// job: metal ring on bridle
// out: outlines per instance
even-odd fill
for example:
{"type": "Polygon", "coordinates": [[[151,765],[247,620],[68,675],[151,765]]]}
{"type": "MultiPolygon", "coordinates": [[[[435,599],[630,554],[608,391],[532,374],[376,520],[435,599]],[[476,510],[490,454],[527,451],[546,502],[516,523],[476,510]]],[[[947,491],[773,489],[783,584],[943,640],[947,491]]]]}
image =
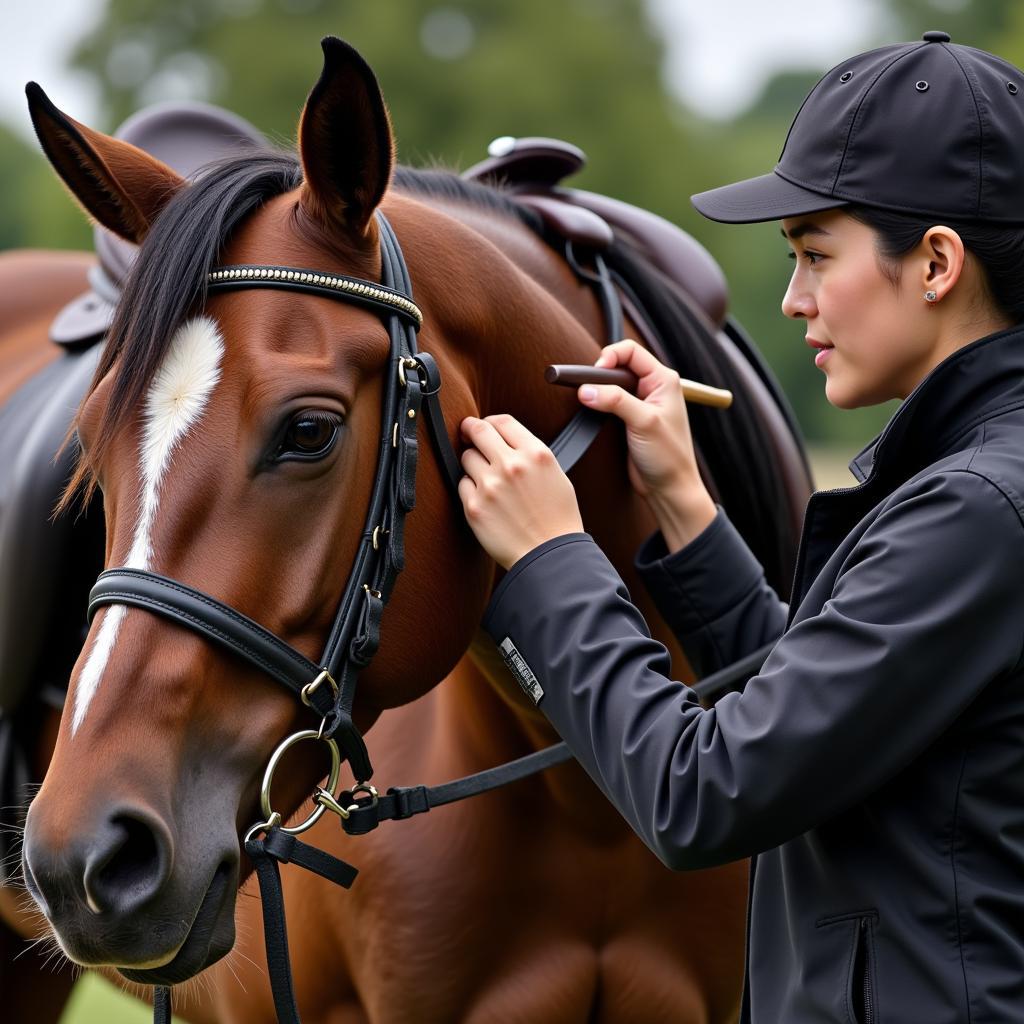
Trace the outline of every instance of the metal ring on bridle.
{"type": "MultiPolygon", "coordinates": [[[[276,814],[280,821],[280,815],[272,810],[270,800],[270,789],[274,773],[284,753],[297,742],[308,739],[320,739],[328,745],[331,755],[331,765],[326,788],[331,792],[335,791],[340,773],[341,757],[337,744],[331,737],[325,738],[321,737],[316,730],[303,730],[292,735],[281,743],[271,757],[264,774],[261,790],[261,810],[269,823],[276,814]]],[[[280,826],[281,831],[294,835],[299,834],[309,829],[321,818],[326,808],[318,804],[306,820],[297,825],[288,827],[280,826]]]]}

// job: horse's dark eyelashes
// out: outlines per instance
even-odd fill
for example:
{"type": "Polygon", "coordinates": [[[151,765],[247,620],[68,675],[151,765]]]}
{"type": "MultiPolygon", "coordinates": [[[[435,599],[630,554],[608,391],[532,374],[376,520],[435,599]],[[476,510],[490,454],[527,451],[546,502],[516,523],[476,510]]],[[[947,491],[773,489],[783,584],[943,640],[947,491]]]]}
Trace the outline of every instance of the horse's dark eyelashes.
{"type": "Polygon", "coordinates": [[[334,448],[344,420],[338,413],[322,409],[307,409],[291,415],[279,433],[272,452],[271,461],[276,462],[297,460],[306,461],[315,461],[325,458],[334,448]]]}

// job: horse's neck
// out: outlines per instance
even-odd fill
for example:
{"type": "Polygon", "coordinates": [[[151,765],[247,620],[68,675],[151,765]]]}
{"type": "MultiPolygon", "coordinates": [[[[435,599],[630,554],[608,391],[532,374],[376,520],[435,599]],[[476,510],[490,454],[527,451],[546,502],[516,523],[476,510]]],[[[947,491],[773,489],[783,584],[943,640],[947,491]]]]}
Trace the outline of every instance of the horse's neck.
{"type": "MultiPolygon", "coordinates": [[[[497,246],[519,276],[515,298],[520,320],[506,316],[493,318],[509,336],[504,344],[492,338],[486,358],[476,363],[480,413],[510,412],[549,442],[579,408],[573,389],[557,389],[544,383],[540,370],[547,363],[592,363],[606,340],[603,318],[595,296],[577,281],[562,259],[526,229],[467,211],[460,218],[497,246]],[[525,365],[535,366],[536,372],[525,373],[525,365]],[[513,338],[525,329],[529,338],[513,338]]],[[[619,571],[655,635],[670,647],[677,674],[689,679],[685,661],[636,576],[632,563],[638,546],[655,526],[646,504],[634,494],[627,477],[627,456],[623,433],[617,422],[608,424],[590,450],[571,473],[586,528],[619,571]]],[[[480,751],[495,756],[496,744],[510,758],[558,740],[540,711],[520,692],[490,640],[481,634],[468,651],[471,664],[458,669],[452,683],[460,687],[459,708],[470,710],[483,733],[479,738],[480,751]]],[[[580,770],[557,770],[546,773],[545,783],[560,809],[592,828],[616,833],[623,823],[580,770]]],[[[495,280],[489,288],[501,295],[495,280]]]]}

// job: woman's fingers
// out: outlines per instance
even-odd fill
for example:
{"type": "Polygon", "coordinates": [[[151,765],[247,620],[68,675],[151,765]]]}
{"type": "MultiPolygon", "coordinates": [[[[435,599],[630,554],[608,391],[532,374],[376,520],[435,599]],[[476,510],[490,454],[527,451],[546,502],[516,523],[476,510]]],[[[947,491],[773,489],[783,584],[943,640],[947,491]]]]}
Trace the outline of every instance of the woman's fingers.
{"type": "Polygon", "coordinates": [[[479,483],[483,476],[490,467],[490,463],[483,457],[477,449],[473,448],[467,448],[463,453],[461,457],[461,462],[465,475],[472,479],[474,483],[479,483]]]}
{"type": "Polygon", "coordinates": [[[496,414],[487,417],[485,422],[491,426],[507,444],[509,448],[519,450],[540,446],[543,443],[514,417],[508,414],[496,414]]]}
{"type": "Polygon", "coordinates": [[[461,426],[463,437],[477,449],[487,461],[493,463],[501,460],[508,452],[509,445],[491,422],[475,417],[466,417],[462,422],[461,426]]]}
{"type": "Polygon", "coordinates": [[[463,435],[472,446],[462,454],[462,464],[466,474],[459,482],[458,489],[469,524],[482,546],[506,569],[527,552],[552,537],[583,530],[573,487],[548,448],[512,416],[500,415],[483,420],[469,416],[461,425],[463,435]]]}
{"type": "Polygon", "coordinates": [[[632,339],[625,339],[604,347],[599,357],[597,365],[608,367],[623,366],[629,369],[640,377],[664,367],[655,356],[632,339]]]}
{"type": "Polygon", "coordinates": [[[590,408],[617,416],[628,426],[641,431],[649,426],[652,418],[652,409],[642,399],[631,394],[617,385],[601,385],[589,384],[580,386],[578,393],[579,400],[590,408]]]}
{"type": "Polygon", "coordinates": [[[679,375],[672,369],[661,363],[658,359],[632,339],[626,339],[605,347],[596,365],[608,367],[622,367],[630,370],[638,378],[637,395],[642,400],[662,389],[669,393],[678,390],[679,375]]]}

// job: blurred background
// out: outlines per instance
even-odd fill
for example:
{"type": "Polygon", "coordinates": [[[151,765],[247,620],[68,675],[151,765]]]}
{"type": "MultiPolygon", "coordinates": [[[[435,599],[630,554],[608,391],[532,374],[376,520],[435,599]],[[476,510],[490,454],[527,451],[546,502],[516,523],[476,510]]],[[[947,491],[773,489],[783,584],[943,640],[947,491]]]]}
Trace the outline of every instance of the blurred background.
{"type": "MultiPolygon", "coordinates": [[[[489,141],[498,135],[548,135],[572,141],[588,154],[589,167],[571,182],[645,207],[686,228],[719,259],[730,285],[733,311],[762,349],[790,398],[813,452],[819,486],[852,484],[844,464],[885,425],[895,405],[844,413],[829,406],[799,325],[786,321],[778,308],[791,267],[777,225],[721,226],[701,219],[690,207],[689,194],[772,169],[800,100],[825,70],[844,57],[883,43],[919,38],[927,29],[945,29],[955,41],[991,50],[1019,65],[1024,64],[1024,3],[1015,0],[753,0],[321,0],[51,0],[5,7],[0,90],[0,247],[91,248],[91,231],[40,157],[25,110],[23,84],[35,78],[62,110],[108,132],[132,112],[158,99],[189,98],[217,103],[245,116],[278,144],[291,145],[300,106],[321,69],[320,37],[331,32],[356,45],[376,72],[392,112],[402,162],[462,169],[484,157],[489,141]]],[[[89,981],[65,1015],[66,1024],[147,1020],[145,1011],[121,1008],[99,982],[89,981]]]]}

